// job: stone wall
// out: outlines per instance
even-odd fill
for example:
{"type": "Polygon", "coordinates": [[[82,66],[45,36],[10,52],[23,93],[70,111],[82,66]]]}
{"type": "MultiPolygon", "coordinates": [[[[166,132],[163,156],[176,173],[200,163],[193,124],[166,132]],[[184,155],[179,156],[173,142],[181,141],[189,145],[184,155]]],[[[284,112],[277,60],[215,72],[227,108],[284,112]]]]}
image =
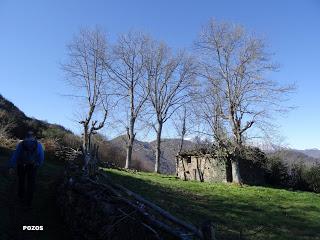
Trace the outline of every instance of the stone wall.
{"type": "MultiPolygon", "coordinates": [[[[177,176],[182,179],[189,180],[194,180],[206,182],[226,182],[231,180],[230,177],[231,173],[227,163],[224,161],[220,161],[214,158],[213,159],[208,153],[207,155],[197,156],[192,155],[190,156],[183,156],[185,157],[178,156],[177,169],[177,176]]],[[[259,163],[251,160],[241,160],[239,164],[240,168],[241,178],[242,176],[243,183],[253,185],[262,185],[265,183],[264,176],[264,172],[259,163]]]]}
{"type": "Polygon", "coordinates": [[[183,158],[179,157],[177,169],[177,173],[178,177],[182,179],[186,178],[186,180],[195,180],[207,182],[227,182],[226,164],[223,162],[211,157],[210,155],[205,155],[203,156],[188,156],[183,158]]]}

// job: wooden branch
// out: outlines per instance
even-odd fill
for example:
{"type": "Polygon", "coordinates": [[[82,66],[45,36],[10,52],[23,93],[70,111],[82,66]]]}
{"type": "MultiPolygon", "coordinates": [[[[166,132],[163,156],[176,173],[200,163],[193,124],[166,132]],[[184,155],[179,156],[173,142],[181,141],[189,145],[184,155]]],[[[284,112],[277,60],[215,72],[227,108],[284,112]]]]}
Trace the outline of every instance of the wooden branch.
{"type": "Polygon", "coordinates": [[[175,217],[168,212],[139,195],[120,185],[115,183],[111,182],[108,178],[104,173],[100,173],[108,182],[110,185],[123,191],[128,195],[133,197],[140,202],[141,202],[154,210],[164,217],[183,227],[187,229],[193,233],[200,238],[202,238],[202,234],[197,228],[192,225],[185,222],[175,217]]]}
{"type": "MultiPolygon", "coordinates": [[[[114,189],[115,186],[117,189],[119,185],[111,183],[107,177],[104,174],[100,173],[101,175],[105,177],[108,182],[111,186],[109,186],[105,184],[97,183],[90,179],[87,180],[96,185],[105,187],[117,196],[119,200],[124,202],[130,206],[142,215],[146,220],[148,222],[154,226],[165,231],[166,232],[178,238],[179,239],[192,239],[191,237],[189,238],[182,232],[178,230],[174,229],[170,226],[158,220],[153,216],[147,212],[142,204],[138,205],[132,202],[123,196],[121,193],[114,189]]],[[[122,189],[119,188],[120,190],[124,191],[127,195],[132,196],[127,192],[122,189]]],[[[132,191],[128,190],[126,190],[130,192],[132,191]]],[[[89,194],[88,197],[90,196],[89,194]]]]}

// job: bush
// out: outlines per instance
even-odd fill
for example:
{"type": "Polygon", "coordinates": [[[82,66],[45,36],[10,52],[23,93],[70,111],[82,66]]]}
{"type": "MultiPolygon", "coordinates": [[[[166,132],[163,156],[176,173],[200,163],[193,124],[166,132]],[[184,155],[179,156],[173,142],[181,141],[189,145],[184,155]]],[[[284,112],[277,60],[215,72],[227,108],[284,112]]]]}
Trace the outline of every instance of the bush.
{"type": "Polygon", "coordinates": [[[302,162],[298,163],[295,163],[290,166],[284,163],[282,159],[278,157],[274,156],[269,158],[265,165],[265,171],[266,183],[272,186],[287,188],[297,190],[307,191],[311,191],[319,193],[320,191],[320,164],[317,164],[309,168],[302,162]]]}
{"type": "Polygon", "coordinates": [[[290,178],[288,165],[283,162],[280,158],[276,157],[269,157],[265,164],[265,172],[266,180],[267,184],[269,184],[273,186],[282,187],[288,187],[289,185],[289,180],[290,178]]]}
{"type": "Polygon", "coordinates": [[[320,193],[320,164],[319,164],[312,166],[306,173],[305,177],[305,181],[306,181],[310,189],[310,190],[315,192],[320,193]]]}
{"type": "Polygon", "coordinates": [[[300,163],[296,163],[291,166],[291,170],[290,172],[288,186],[293,189],[300,190],[309,190],[309,185],[306,180],[306,175],[308,171],[307,167],[301,162],[300,163]]]}
{"type": "Polygon", "coordinates": [[[71,133],[66,133],[68,134],[65,134],[61,140],[61,144],[75,149],[80,148],[80,147],[82,144],[80,137],[75,135],[71,133]]]}

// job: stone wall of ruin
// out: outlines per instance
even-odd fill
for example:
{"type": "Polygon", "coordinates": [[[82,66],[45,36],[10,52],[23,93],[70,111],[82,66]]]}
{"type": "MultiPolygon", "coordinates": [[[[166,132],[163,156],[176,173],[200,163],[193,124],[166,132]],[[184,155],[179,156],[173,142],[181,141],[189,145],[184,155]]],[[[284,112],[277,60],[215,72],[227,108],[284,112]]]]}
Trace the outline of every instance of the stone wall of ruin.
{"type": "Polygon", "coordinates": [[[189,163],[187,158],[180,158],[178,162],[177,171],[177,176],[182,179],[187,178],[184,180],[194,180],[208,182],[226,182],[227,177],[226,174],[226,166],[224,162],[220,161],[209,156],[205,155],[200,157],[195,156],[191,156],[189,163]]]}
{"type": "MultiPolygon", "coordinates": [[[[177,175],[180,179],[189,180],[194,180],[208,182],[227,182],[227,167],[225,162],[217,160],[207,155],[199,157],[195,156],[191,156],[188,163],[188,157],[183,158],[179,157],[177,164],[177,175]]],[[[255,163],[249,160],[241,160],[239,165],[240,167],[240,171],[243,182],[244,183],[252,185],[262,185],[265,183],[264,176],[264,171],[260,168],[258,163],[255,163]]]]}

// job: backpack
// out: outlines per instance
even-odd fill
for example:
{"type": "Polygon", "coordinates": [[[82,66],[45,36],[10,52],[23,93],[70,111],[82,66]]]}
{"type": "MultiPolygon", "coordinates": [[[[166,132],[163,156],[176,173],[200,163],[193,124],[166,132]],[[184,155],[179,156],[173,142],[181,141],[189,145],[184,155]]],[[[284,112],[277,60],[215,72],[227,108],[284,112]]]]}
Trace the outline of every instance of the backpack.
{"type": "Polygon", "coordinates": [[[37,140],[33,139],[26,139],[28,140],[23,140],[21,144],[21,150],[19,159],[19,163],[25,165],[33,165],[35,164],[38,157],[38,153],[37,148],[38,150],[38,144],[37,140]]]}

